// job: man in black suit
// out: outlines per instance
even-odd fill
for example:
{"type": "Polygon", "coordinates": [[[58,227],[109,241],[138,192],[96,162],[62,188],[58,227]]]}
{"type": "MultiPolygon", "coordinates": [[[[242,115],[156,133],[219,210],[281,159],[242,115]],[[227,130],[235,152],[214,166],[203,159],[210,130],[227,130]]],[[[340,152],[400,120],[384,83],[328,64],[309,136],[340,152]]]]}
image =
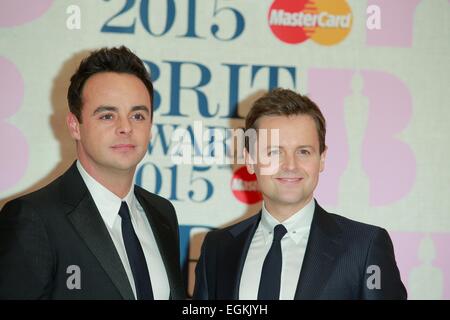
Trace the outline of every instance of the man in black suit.
{"type": "Polygon", "coordinates": [[[381,228],[361,223],[327,212],[314,200],[313,193],[318,183],[319,173],[323,171],[327,148],[325,144],[325,120],[319,108],[309,99],[290,90],[275,89],[256,101],[246,118],[246,137],[253,137],[248,132],[254,130],[258,133],[257,138],[246,142],[247,170],[256,176],[263,199],[262,209],[257,215],[227,228],[210,232],[206,235],[196,270],[195,299],[253,299],[266,300],[289,299],[406,299],[406,291],[401,281],[399,271],[396,265],[392,243],[387,232],[381,228]],[[261,134],[265,130],[269,140],[265,140],[261,134]]]}
{"type": "Polygon", "coordinates": [[[93,52],[82,61],[76,73],[72,76],[68,94],[69,113],[67,117],[67,124],[71,135],[75,139],[78,159],[63,175],[42,189],[14,200],[6,204],[0,213],[0,299],[183,299],[185,293],[179,261],[179,244],[178,225],[175,211],[171,202],[132,184],[136,167],[145,154],[151,137],[153,89],[150,77],[141,60],[124,46],[117,48],[104,48],[93,52]]]}

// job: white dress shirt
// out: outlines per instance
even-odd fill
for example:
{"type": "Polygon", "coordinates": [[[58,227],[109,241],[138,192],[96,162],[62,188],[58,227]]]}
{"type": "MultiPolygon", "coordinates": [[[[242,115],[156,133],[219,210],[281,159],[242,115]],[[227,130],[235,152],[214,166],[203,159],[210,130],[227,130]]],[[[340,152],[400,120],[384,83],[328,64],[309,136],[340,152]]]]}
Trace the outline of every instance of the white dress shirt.
{"type": "MultiPolygon", "coordinates": [[[[280,300],[290,300],[294,299],[295,294],[301,270],[309,236],[311,224],[315,208],[315,203],[313,198],[307,205],[282,223],[287,230],[286,235],[281,239],[282,259],[282,265],[280,295],[280,300]]],[[[274,227],[279,223],[267,210],[263,202],[261,220],[253,237],[244,265],[239,288],[239,299],[244,300],[256,300],[257,298],[262,268],[266,256],[272,244],[274,227]]]]}
{"type": "Polygon", "coordinates": [[[98,182],[93,177],[88,174],[79,161],[77,161],[76,165],[86,185],[107,228],[122,262],[135,297],[136,297],[136,290],[133,276],[122,237],[121,222],[121,217],[118,215],[122,200],[126,202],[129,208],[132,224],[143,250],[150,276],[154,299],[159,300],[169,299],[170,295],[170,289],[167,274],[152,230],[150,224],[142,207],[134,194],[134,186],[132,186],[125,198],[121,199],[98,182]]]}

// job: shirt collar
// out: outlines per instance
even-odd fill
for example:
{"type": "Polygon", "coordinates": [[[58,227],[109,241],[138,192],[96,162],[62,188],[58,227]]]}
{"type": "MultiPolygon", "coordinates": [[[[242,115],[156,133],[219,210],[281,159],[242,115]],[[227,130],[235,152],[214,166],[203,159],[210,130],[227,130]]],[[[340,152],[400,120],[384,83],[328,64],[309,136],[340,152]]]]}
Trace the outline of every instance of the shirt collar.
{"type": "Polygon", "coordinates": [[[96,206],[100,213],[103,219],[110,229],[112,228],[117,217],[122,201],[126,202],[130,210],[130,212],[134,205],[136,200],[133,190],[133,186],[132,185],[127,195],[122,199],[109,190],[97,181],[86,171],[78,159],[76,165],[92,197],[96,206]]]}
{"type": "MultiPolygon", "coordinates": [[[[313,217],[315,208],[315,202],[313,197],[303,208],[284,221],[283,220],[283,225],[287,230],[287,235],[293,239],[297,245],[305,234],[309,234],[309,232],[313,217]]],[[[265,242],[271,241],[274,227],[281,223],[271,215],[267,210],[263,201],[262,210],[262,214],[260,223],[262,230],[265,242]]]]}

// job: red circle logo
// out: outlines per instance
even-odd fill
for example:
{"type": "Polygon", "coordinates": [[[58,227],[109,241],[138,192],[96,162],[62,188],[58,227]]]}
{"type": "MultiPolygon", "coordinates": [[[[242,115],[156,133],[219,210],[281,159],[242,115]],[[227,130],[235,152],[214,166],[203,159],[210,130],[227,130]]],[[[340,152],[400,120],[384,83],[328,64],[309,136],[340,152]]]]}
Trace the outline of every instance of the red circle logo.
{"type": "Polygon", "coordinates": [[[249,174],[245,166],[243,166],[236,170],[232,178],[231,183],[231,188],[234,195],[240,202],[247,204],[253,204],[262,201],[262,196],[260,192],[257,184],[256,175],[249,174]]]}
{"type": "Polygon", "coordinates": [[[306,30],[304,27],[294,23],[289,24],[286,18],[286,13],[294,15],[293,14],[304,11],[308,0],[288,1],[278,0],[273,2],[269,10],[268,18],[270,27],[275,36],[284,42],[292,44],[297,44],[309,39],[310,35],[314,30],[306,30]]]}

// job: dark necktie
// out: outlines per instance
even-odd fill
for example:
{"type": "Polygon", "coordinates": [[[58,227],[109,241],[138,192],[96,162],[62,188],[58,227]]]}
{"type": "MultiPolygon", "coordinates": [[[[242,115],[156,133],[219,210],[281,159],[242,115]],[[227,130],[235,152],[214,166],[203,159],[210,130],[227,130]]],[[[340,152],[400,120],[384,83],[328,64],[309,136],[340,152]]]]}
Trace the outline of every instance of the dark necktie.
{"type": "Polygon", "coordinates": [[[136,290],[137,300],[154,300],[150,278],[146,261],[141,245],[132,225],[129,210],[126,202],[122,202],[120,207],[119,214],[122,219],[121,225],[122,229],[122,235],[127,255],[133,276],[136,290]]]}
{"type": "Polygon", "coordinates": [[[265,258],[262,270],[258,293],[258,300],[279,300],[281,277],[282,265],[282,261],[281,240],[287,231],[285,227],[281,224],[275,225],[274,232],[273,241],[270,249],[265,258]]]}

